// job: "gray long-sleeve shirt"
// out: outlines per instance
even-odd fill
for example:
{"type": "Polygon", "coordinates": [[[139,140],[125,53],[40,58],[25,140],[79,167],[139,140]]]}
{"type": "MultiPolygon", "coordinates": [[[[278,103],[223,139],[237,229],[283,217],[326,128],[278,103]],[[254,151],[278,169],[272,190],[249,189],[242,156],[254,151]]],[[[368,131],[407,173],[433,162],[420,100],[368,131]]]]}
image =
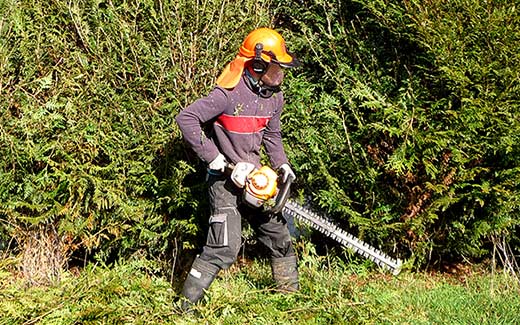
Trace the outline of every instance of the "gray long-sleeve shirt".
{"type": "Polygon", "coordinates": [[[276,169],[283,164],[288,162],[282,143],[281,136],[280,117],[284,102],[282,92],[274,93],[271,97],[265,98],[260,96],[248,87],[244,75],[235,88],[231,89],[216,87],[210,92],[208,96],[197,100],[180,112],[176,119],[185,139],[200,158],[206,162],[210,162],[217,157],[219,152],[223,154],[227,160],[233,163],[242,162],[250,162],[260,167],[260,146],[264,145],[272,167],[276,169]],[[213,123],[213,132],[209,139],[204,132],[202,126],[209,122],[213,123]]]}

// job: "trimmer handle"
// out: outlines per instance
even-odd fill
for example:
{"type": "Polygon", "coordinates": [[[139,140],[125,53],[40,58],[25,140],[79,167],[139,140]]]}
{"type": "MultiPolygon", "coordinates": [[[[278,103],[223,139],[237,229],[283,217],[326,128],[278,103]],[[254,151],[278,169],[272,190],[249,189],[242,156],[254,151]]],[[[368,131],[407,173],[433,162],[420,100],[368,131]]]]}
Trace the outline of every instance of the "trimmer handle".
{"type": "Polygon", "coordinates": [[[281,211],[285,205],[286,202],[289,197],[290,191],[290,187],[292,183],[295,179],[295,175],[289,174],[287,178],[286,182],[282,183],[279,189],[279,191],[276,197],[275,204],[269,211],[275,214],[281,212],[281,211]]]}
{"type": "Polygon", "coordinates": [[[224,172],[226,175],[230,175],[233,171],[235,167],[235,164],[228,162],[225,167],[224,172]]]}

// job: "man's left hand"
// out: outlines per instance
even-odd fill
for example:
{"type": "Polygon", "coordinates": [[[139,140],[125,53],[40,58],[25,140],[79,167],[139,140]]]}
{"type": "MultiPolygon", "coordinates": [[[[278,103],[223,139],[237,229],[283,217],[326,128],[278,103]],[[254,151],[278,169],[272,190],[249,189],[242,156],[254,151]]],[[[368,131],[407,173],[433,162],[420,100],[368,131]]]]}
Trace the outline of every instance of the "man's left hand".
{"type": "Polygon", "coordinates": [[[295,174],[289,165],[285,163],[286,164],[282,164],[279,168],[282,172],[282,181],[285,183],[289,177],[293,180],[297,179],[295,174]]]}

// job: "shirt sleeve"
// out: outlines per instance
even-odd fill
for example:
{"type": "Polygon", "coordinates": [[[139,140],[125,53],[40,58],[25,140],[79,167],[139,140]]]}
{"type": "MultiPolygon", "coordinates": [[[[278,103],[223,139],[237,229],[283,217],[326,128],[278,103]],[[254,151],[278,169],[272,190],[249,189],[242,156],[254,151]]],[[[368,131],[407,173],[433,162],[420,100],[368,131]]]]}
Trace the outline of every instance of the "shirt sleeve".
{"type": "Polygon", "coordinates": [[[283,97],[282,93],[276,93],[277,99],[276,97],[277,102],[276,109],[264,132],[263,141],[266,152],[270,160],[271,166],[275,169],[279,168],[283,163],[289,163],[283,146],[281,132],[281,126],[280,119],[283,108],[283,97]]]}
{"type": "Polygon", "coordinates": [[[209,163],[218,156],[219,151],[212,139],[208,138],[202,127],[204,123],[209,122],[224,112],[228,103],[228,98],[224,91],[217,87],[212,90],[208,96],[197,100],[185,108],[177,115],[176,120],[185,140],[202,160],[209,163]]]}

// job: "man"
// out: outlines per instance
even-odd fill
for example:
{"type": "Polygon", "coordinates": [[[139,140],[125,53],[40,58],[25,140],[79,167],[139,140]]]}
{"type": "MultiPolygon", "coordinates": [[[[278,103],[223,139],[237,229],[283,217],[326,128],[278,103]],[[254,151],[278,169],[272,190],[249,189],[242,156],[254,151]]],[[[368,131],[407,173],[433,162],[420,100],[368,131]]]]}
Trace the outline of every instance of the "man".
{"type": "Polygon", "coordinates": [[[208,163],[208,180],[211,210],[207,240],[201,254],[195,259],[182,291],[184,297],[183,308],[188,308],[193,304],[200,300],[221,269],[228,269],[236,259],[241,245],[241,217],[246,217],[258,236],[259,241],[266,245],[271,255],[272,274],[279,290],[294,291],[299,289],[296,257],[286,223],[282,216],[263,213],[260,209],[255,209],[241,202],[242,190],[231,181],[228,174],[224,172],[229,163],[236,164],[246,162],[260,167],[260,147],[263,145],[273,168],[281,173],[284,179],[295,176],[290,166],[282,145],[280,125],[280,118],[284,101],[280,86],[284,77],[283,68],[290,68],[298,65],[296,58],[286,50],[285,41],[279,33],[269,28],[260,28],[251,32],[245,39],[236,58],[227,65],[217,81],[217,86],[205,97],[197,100],[182,111],[176,119],[186,141],[201,159],[208,163]],[[207,123],[212,123],[212,129],[209,136],[204,130],[207,123]]]}

